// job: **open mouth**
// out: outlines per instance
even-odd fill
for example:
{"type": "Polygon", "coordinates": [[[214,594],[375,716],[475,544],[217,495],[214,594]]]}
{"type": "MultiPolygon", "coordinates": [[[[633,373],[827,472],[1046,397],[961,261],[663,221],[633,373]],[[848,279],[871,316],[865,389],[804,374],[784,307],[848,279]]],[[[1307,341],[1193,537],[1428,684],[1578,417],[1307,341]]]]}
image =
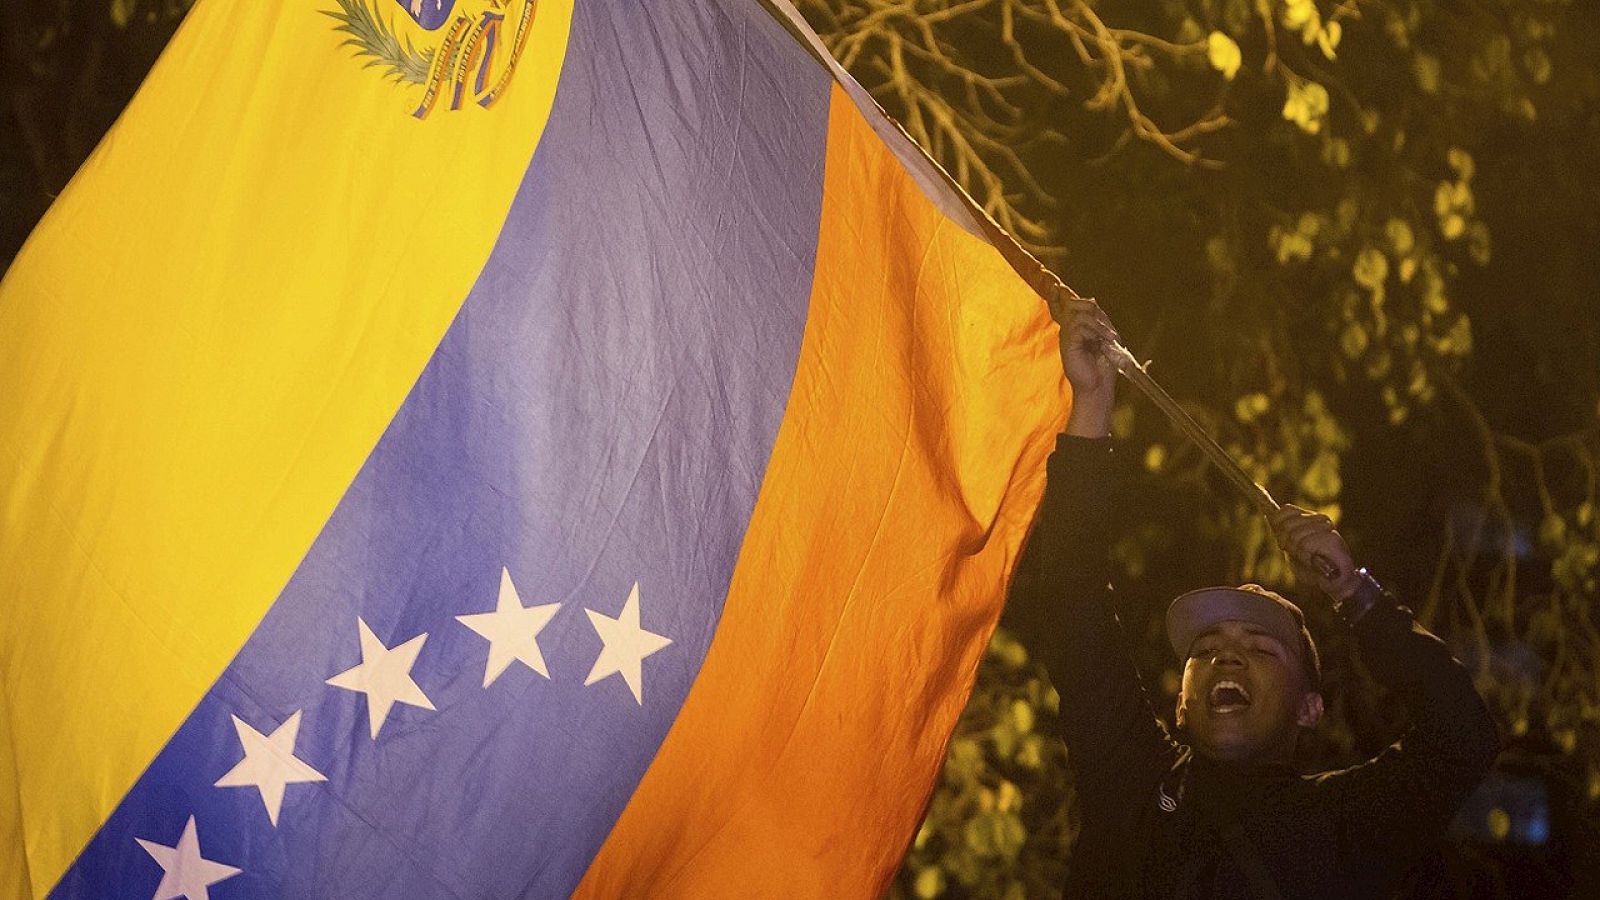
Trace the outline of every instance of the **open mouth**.
{"type": "Polygon", "coordinates": [[[1251,702],[1250,696],[1246,688],[1235,680],[1222,680],[1215,684],[1209,694],[1209,705],[1212,712],[1220,714],[1238,713],[1249,707],[1251,702]]]}

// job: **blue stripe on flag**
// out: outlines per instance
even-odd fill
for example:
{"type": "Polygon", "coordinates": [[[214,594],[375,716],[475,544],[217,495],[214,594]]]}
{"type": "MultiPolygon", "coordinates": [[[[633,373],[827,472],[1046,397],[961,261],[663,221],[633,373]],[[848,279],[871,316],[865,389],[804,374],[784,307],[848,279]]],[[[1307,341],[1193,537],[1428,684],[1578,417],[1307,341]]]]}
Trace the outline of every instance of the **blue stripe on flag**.
{"type": "Polygon", "coordinates": [[[153,896],[168,863],[188,852],[242,872],[190,867],[190,876],[215,877],[210,896],[468,897],[563,896],[575,886],[638,782],[683,701],[711,640],[792,381],[813,274],[830,79],[756,3],[580,2],[552,118],[490,260],[436,354],[284,591],[246,645],[64,877],[53,896],[153,896]],[[504,567],[526,606],[561,604],[537,638],[550,678],[517,660],[483,688],[491,642],[455,617],[495,611],[504,567]],[[419,695],[401,693],[374,740],[367,695],[327,682],[363,663],[358,617],[387,649],[427,634],[409,670],[402,660],[384,691],[413,679],[419,695]],[[672,642],[639,646],[641,703],[624,673],[584,683],[602,653],[601,626],[619,619],[636,582],[640,628],[672,642]],[[300,710],[292,760],[261,749],[300,710]],[[255,769],[235,770],[247,755],[232,716],[259,733],[255,769]],[[247,784],[286,780],[276,827],[269,821],[267,791],[247,784]],[[193,816],[197,845],[180,840],[193,816]],[[212,786],[231,773],[248,786],[212,786]]]}

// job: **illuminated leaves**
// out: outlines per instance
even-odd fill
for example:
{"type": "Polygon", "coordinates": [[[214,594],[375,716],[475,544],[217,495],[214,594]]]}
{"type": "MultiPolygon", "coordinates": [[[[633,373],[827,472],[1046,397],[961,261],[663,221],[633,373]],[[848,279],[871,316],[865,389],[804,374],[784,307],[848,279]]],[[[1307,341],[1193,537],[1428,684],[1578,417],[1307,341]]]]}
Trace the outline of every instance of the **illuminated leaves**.
{"type": "Polygon", "coordinates": [[[1255,421],[1266,413],[1271,407],[1270,401],[1266,394],[1259,392],[1253,392],[1240,397],[1235,403],[1234,410],[1235,416],[1241,423],[1248,424],[1255,421]]]}
{"type": "Polygon", "coordinates": [[[109,14],[112,22],[117,28],[126,28],[137,8],[138,0],[110,0],[109,14]]]}
{"type": "Polygon", "coordinates": [[[1211,66],[1222,74],[1224,78],[1231,81],[1237,73],[1242,62],[1241,52],[1236,42],[1227,35],[1219,31],[1212,31],[1207,39],[1207,55],[1211,66]]]}
{"type": "Polygon", "coordinates": [[[1314,29],[1320,21],[1320,17],[1313,0],[1282,0],[1282,6],[1280,16],[1283,25],[1291,30],[1308,29],[1314,29]]]}
{"type": "Polygon", "coordinates": [[[1410,254],[1415,247],[1415,238],[1410,226],[1406,220],[1396,217],[1391,217],[1385,222],[1384,233],[1389,245],[1390,252],[1396,256],[1403,258],[1410,254]]]}
{"type": "Polygon", "coordinates": [[[891,896],[927,898],[946,896],[1030,898],[1059,888],[1066,845],[1077,829],[1067,802],[1068,787],[1063,745],[1053,733],[1058,696],[1017,639],[1002,627],[996,630],[980,667],[977,685],[952,738],[939,785],[891,896]]]}
{"type": "Polygon", "coordinates": [[[1312,81],[1290,81],[1287,86],[1287,95],[1281,111],[1282,118],[1293,123],[1307,134],[1317,134],[1322,130],[1329,107],[1329,96],[1327,90],[1322,84],[1312,81]]]}
{"type": "MultiPolygon", "coordinates": [[[[923,119],[909,123],[992,214],[1017,216],[1040,227],[1023,236],[1066,276],[1120,287],[1110,306],[1122,330],[1172,374],[1162,379],[1277,498],[1338,516],[1349,484],[1395,476],[1350,469],[1350,427],[1360,427],[1362,451],[1398,441],[1423,443],[1434,429],[1472,419],[1483,378],[1466,378],[1478,343],[1507,333],[1499,308],[1486,313],[1478,269],[1527,249],[1525,236],[1492,231],[1517,193],[1571,191],[1575,185],[1530,180],[1509,188],[1504,149],[1548,130],[1559,93],[1588,95],[1570,61],[1587,45],[1562,42],[1562,2],[1494,0],[1494,15],[1465,14],[1441,0],[1362,4],[1317,0],[1209,0],[1205,3],[1005,0],[809,0],[828,9],[841,34],[855,22],[898,33],[895,43],[836,36],[828,42],[898,116],[908,107],[923,119]],[[1339,391],[1337,412],[1323,401],[1321,391],[1339,391]]],[[[1492,421],[1472,422],[1472,438],[1506,472],[1554,457],[1592,471],[1536,490],[1478,473],[1475,445],[1458,481],[1469,495],[1480,478],[1492,522],[1472,530],[1430,510],[1428,542],[1455,542],[1409,571],[1410,583],[1436,585],[1417,609],[1460,647],[1487,621],[1507,635],[1529,626],[1542,658],[1564,659],[1559,698],[1515,671],[1480,673],[1503,720],[1525,731],[1546,728],[1556,745],[1588,761],[1600,799],[1600,648],[1584,645],[1554,654],[1561,634],[1584,633],[1578,592],[1593,591],[1600,534],[1578,521],[1580,502],[1594,501],[1600,461],[1592,436],[1581,447],[1514,449],[1492,421]],[[1532,544],[1538,548],[1495,572],[1482,546],[1507,534],[1532,544]],[[1551,610],[1536,627],[1517,610],[1534,583],[1550,585],[1551,610]],[[1587,725],[1543,720],[1546,703],[1590,711],[1587,725]]],[[[1016,714],[1018,698],[1043,718],[1045,696],[1025,697],[1020,650],[998,636],[901,887],[948,896],[1006,896],[1067,825],[1025,805],[1019,815],[1030,835],[1006,875],[1003,783],[1023,793],[1054,789],[1060,750],[1041,723],[1016,714]]],[[[1167,580],[1184,545],[1206,547],[1215,564],[1204,576],[1283,584],[1292,577],[1257,514],[1220,484],[1194,449],[1124,396],[1112,424],[1144,494],[1128,500],[1146,519],[1114,545],[1120,579],[1142,591],[1167,580]]]]}
{"type": "Polygon", "coordinates": [[[1327,220],[1316,213],[1307,212],[1300,215],[1291,229],[1275,225],[1268,231],[1268,240],[1280,265],[1310,261],[1316,249],[1316,239],[1323,233],[1327,220]]]}
{"type": "Polygon", "coordinates": [[[1342,38],[1342,25],[1336,18],[1325,21],[1313,0],[1281,0],[1280,21],[1286,29],[1298,32],[1305,45],[1315,45],[1327,60],[1335,60],[1336,50],[1342,38]]]}
{"type": "Polygon", "coordinates": [[[1573,541],[1564,547],[1562,552],[1552,564],[1551,573],[1556,582],[1569,590],[1593,596],[1597,588],[1595,574],[1596,565],[1600,562],[1600,546],[1588,541],[1573,541]]]}
{"type": "Polygon", "coordinates": [[[1426,94],[1438,94],[1442,79],[1442,67],[1439,59],[1430,53],[1419,53],[1413,58],[1411,68],[1418,88],[1426,94]]]}
{"type": "Polygon", "coordinates": [[[128,28],[136,22],[157,25],[174,22],[180,18],[192,4],[193,0],[106,0],[107,4],[106,9],[112,25],[119,30],[128,28]]]}
{"type": "Polygon", "coordinates": [[[1336,49],[1342,37],[1342,25],[1336,20],[1327,23],[1314,37],[1315,42],[1323,54],[1329,60],[1336,59],[1336,49]]]}
{"type": "Polygon", "coordinates": [[[1367,331],[1361,323],[1352,321],[1345,324],[1340,334],[1340,348],[1345,357],[1352,360],[1359,359],[1370,345],[1370,338],[1367,331]]]}
{"type": "Polygon", "coordinates": [[[1549,57],[1543,49],[1535,47],[1529,49],[1523,56],[1524,65],[1532,81],[1537,85],[1544,85],[1550,80],[1553,70],[1553,66],[1549,57]]]}
{"type": "Polygon", "coordinates": [[[1374,295],[1375,299],[1382,299],[1384,284],[1388,277],[1389,269],[1388,261],[1383,252],[1372,246],[1365,246],[1357,254],[1351,268],[1351,275],[1354,281],[1374,295]]]}
{"type": "Polygon", "coordinates": [[[1467,238],[1466,242],[1469,256],[1477,265],[1484,266],[1489,263],[1491,252],[1491,241],[1489,229],[1485,223],[1480,220],[1471,222],[1467,229],[1467,238]]]}
{"type": "Polygon", "coordinates": [[[1448,240],[1456,240],[1465,235],[1476,211],[1476,202],[1470,185],[1475,169],[1475,164],[1471,156],[1459,148],[1451,147],[1447,155],[1447,160],[1456,177],[1452,180],[1440,181],[1435,189],[1433,207],[1438,221],[1441,234],[1448,240]]]}
{"type": "Polygon", "coordinates": [[[1301,475],[1298,484],[1301,495],[1319,505],[1333,501],[1340,493],[1342,489],[1338,456],[1330,449],[1325,449],[1315,455],[1312,462],[1301,475]]]}
{"type": "Polygon", "coordinates": [[[1159,473],[1165,465],[1167,457],[1166,447],[1159,443],[1152,443],[1146,449],[1143,462],[1145,469],[1152,473],[1159,473]]]}

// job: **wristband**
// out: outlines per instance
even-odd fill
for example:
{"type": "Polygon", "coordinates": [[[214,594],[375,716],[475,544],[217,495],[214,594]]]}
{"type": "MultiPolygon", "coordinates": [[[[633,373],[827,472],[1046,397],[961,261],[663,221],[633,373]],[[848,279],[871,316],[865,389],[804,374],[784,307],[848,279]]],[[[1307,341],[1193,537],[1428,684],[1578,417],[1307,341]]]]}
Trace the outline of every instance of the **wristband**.
{"type": "Polygon", "coordinates": [[[1335,612],[1344,618],[1349,625],[1354,625],[1385,595],[1385,590],[1365,566],[1355,570],[1359,580],[1355,592],[1349,597],[1335,605],[1335,612]]]}

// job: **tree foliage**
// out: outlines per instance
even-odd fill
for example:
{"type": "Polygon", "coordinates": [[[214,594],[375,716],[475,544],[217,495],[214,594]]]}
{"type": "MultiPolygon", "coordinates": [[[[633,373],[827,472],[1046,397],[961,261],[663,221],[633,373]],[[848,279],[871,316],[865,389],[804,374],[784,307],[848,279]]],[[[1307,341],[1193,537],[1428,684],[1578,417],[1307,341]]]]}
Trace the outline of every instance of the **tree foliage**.
{"type": "MultiPolygon", "coordinates": [[[[1136,351],[1157,360],[1155,372],[1279,499],[1322,510],[1338,520],[1362,557],[1458,649],[1514,742],[1574,785],[1575,820],[1592,820],[1600,797],[1600,633],[1595,608],[1600,542],[1596,470],[1600,462],[1600,268],[1591,257],[1600,235],[1600,185],[1590,161],[1600,149],[1600,19],[1593,8],[1561,0],[1349,0],[1096,0],[810,0],[801,6],[835,54],[988,211],[1081,292],[1099,295],[1136,351]]],[[[1066,814],[1035,806],[998,809],[1007,783],[1055,797],[1065,776],[1020,770],[988,736],[1037,691],[992,664],[985,668],[898,891],[919,896],[1036,896],[1037,873],[1057,865],[1066,814]],[[975,822],[1020,815],[1029,836],[996,844],[975,822]]],[[[1115,426],[1143,472],[1126,499],[1132,531],[1116,548],[1123,592],[1153,625],[1166,597],[1197,583],[1252,580],[1287,587],[1291,577],[1260,519],[1221,486],[1151,408],[1125,396],[1115,426]]],[[[1349,764],[1394,738],[1402,721],[1351,668],[1308,765],[1349,764]]],[[[1176,682],[1153,626],[1141,658],[1158,702],[1169,704],[1176,682]]]]}

